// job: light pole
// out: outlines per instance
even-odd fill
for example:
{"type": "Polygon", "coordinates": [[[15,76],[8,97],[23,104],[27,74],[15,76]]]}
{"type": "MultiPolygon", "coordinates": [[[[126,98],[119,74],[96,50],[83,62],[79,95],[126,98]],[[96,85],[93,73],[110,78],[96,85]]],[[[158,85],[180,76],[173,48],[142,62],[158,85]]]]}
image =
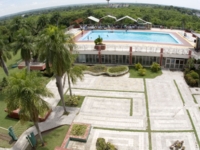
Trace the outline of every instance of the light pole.
{"type": "Polygon", "coordinates": [[[108,3],[108,8],[109,6],[109,1],[111,0],[106,0],[108,3]]]}

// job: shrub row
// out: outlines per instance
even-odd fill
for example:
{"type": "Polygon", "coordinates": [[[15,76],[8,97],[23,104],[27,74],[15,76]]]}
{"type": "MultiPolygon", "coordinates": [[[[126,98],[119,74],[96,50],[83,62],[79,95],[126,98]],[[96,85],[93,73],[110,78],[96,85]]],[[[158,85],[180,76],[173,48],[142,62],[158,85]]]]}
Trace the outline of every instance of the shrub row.
{"type": "MultiPolygon", "coordinates": [[[[142,76],[145,76],[146,74],[146,69],[144,69],[142,65],[139,63],[138,63],[134,65],[135,69],[138,70],[138,74],[142,76]]],[[[151,66],[152,67],[150,67],[152,72],[158,72],[161,68],[159,64],[155,62],[153,62],[151,66]]]]}
{"type": "Polygon", "coordinates": [[[198,86],[199,82],[199,74],[192,70],[190,71],[186,71],[184,77],[188,85],[193,86],[191,87],[198,86]]]}

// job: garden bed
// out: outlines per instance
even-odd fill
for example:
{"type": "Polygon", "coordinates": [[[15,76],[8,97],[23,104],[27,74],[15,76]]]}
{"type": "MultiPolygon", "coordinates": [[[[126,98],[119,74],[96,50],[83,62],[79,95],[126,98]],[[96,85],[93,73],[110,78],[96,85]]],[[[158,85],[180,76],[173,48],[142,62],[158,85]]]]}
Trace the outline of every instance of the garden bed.
{"type": "MultiPolygon", "coordinates": [[[[95,76],[103,75],[112,76],[120,76],[125,74],[129,72],[129,68],[126,66],[121,66],[107,67],[103,65],[95,65],[97,66],[93,66],[89,67],[89,66],[84,68],[83,71],[84,74],[89,74],[95,76]]],[[[83,66],[82,64],[81,68],[83,66]]]]}
{"type": "Polygon", "coordinates": [[[91,125],[90,124],[78,123],[72,123],[65,137],[65,139],[64,139],[62,144],[61,147],[57,147],[53,150],[68,150],[67,147],[70,140],[82,142],[87,142],[88,137],[90,133],[91,127],[91,125]],[[75,128],[74,126],[75,124],[75,128]]]}

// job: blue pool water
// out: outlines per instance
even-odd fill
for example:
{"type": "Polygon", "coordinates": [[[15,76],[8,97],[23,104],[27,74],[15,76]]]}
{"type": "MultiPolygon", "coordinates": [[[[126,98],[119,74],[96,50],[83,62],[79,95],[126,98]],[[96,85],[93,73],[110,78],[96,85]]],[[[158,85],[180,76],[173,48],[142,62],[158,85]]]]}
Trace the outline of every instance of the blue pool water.
{"type": "Polygon", "coordinates": [[[129,31],[129,29],[126,33],[126,30],[105,30],[93,30],[86,34],[78,40],[81,41],[93,41],[99,36],[103,38],[103,41],[120,41],[145,42],[150,42],[165,43],[176,44],[180,44],[181,42],[174,37],[174,36],[168,33],[158,32],[152,32],[134,31],[129,31]]]}

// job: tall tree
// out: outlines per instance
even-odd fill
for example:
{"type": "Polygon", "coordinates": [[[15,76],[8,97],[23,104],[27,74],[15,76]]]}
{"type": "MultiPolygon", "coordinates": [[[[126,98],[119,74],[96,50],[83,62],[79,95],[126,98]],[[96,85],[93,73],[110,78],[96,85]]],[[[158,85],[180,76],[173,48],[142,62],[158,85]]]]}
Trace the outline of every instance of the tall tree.
{"type": "Polygon", "coordinates": [[[53,26],[54,25],[58,26],[59,22],[59,20],[61,17],[60,13],[58,12],[54,12],[50,18],[50,22],[53,26]]]}
{"type": "Polygon", "coordinates": [[[12,45],[14,52],[15,56],[19,50],[21,53],[21,57],[25,62],[26,68],[27,66],[27,71],[30,72],[30,63],[33,52],[33,45],[34,47],[33,42],[33,37],[29,31],[24,28],[20,29],[17,33],[18,33],[16,37],[15,41],[12,45]]]}
{"type": "Polygon", "coordinates": [[[6,37],[5,39],[2,34],[1,36],[0,34],[0,65],[3,69],[6,75],[8,76],[9,74],[8,69],[5,63],[7,60],[8,59],[12,58],[11,57],[11,53],[10,55],[8,44],[9,46],[9,42],[6,37]]]}
{"type": "Polygon", "coordinates": [[[65,84],[65,81],[67,75],[68,81],[68,83],[70,95],[72,98],[72,94],[71,83],[76,84],[76,83],[78,79],[83,80],[84,75],[81,68],[78,66],[74,66],[75,59],[77,58],[76,55],[69,54],[72,55],[71,58],[70,64],[68,68],[67,69],[66,75],[65,74],[64,79],[63,88],[65,84]]]}
{"type": "Polygon", "coordinates": [[[20,109],[20,114],[19,112],[21,122],[28,121],[33,121],[37,131],[42,143],[42,145],[44,145],[44,141],[42,137],[40,129],[38,124],[39,118],[37,117],[41,116],[45,116],[43,115],[50,109],[47,103],[40,97],[50,97],[53,95],[48,90],[43,83],[42,78],[37,77],[37,73],[35,72],[27,73],[23,70],[11,75],[10,74],[8,81],[8,86],[2,91],[6,94],[5,101],[7,104],[7,108],[9,113],[10,113],[18,108],[20,109]]]}
{"type": "Polygon", "coordinates": [[[56,79],[56,83],[60,96],[64,110],[65,113],[67,113],[64,100],[64,96],[62,84],[62,78],[67,69],[70,65],[70,50],[73,50],[73,47],[75,47],[75,44],[71,35],[69,34],[64,34],[64,32],[63,31],[58,29],[59,28],[54,26],[50,26],[43,31],[38,41],[38,44],[37,44],[39,51],[39,56],[41,60],[46,60],[46,63],[47,69],[51,67],[56,79]]]}

